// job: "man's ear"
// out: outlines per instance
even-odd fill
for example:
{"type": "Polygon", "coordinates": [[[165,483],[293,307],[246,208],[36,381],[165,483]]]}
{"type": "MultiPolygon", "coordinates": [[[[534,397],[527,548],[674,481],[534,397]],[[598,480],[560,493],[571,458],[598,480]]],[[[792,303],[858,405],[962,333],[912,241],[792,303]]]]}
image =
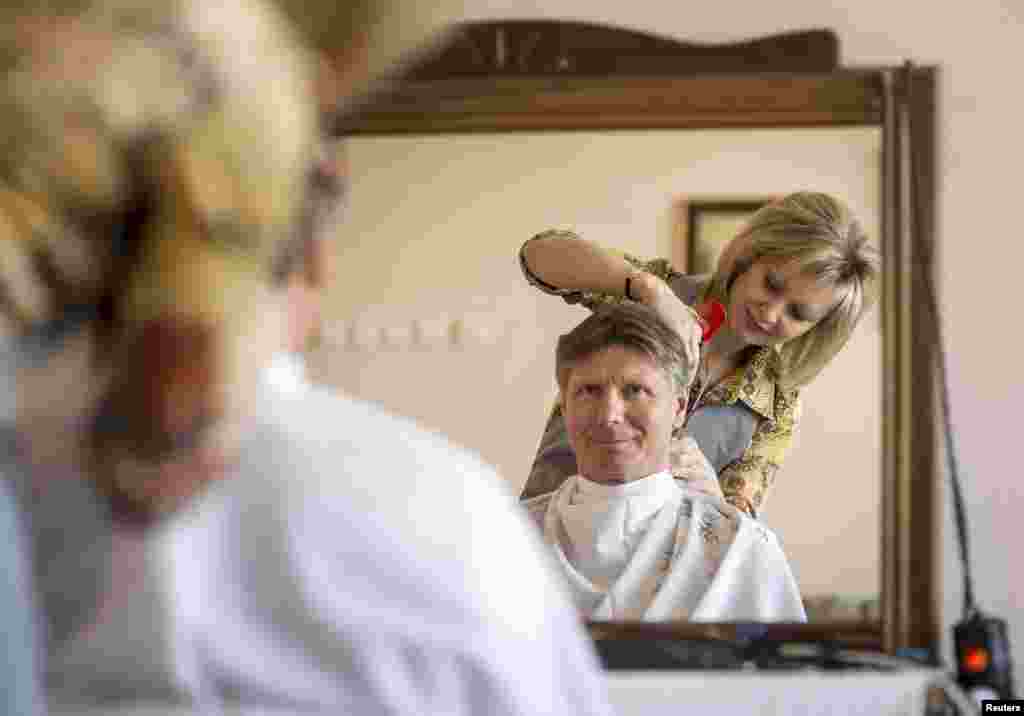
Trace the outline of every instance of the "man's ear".
{"type": "Polygon", "coordinates": [[[339,228],[341,215],[345,208],[350,174],[346,145],[340,139],[324,143],[314,166],[312,176],[310,218],[311,224],[301,246],[305,280],[312,289],[324,289],[333,279],[333,244],[339,228]]]}
{"type": "Polygon", "coordinates": [[[673,431],[676,432],[682,429],[686,419],[687,406],[688,402],[686,396],[679,396],[676,400],[676,412],[673,421],[673,431]]]}
{"type": "Polygon", "coordinates": [[[306,238],[303,242],[303,260],[304,278],[309,288],[318,290],[324,288],[330,274],[330,248],[328,240],[320,238],[306,238]]]}

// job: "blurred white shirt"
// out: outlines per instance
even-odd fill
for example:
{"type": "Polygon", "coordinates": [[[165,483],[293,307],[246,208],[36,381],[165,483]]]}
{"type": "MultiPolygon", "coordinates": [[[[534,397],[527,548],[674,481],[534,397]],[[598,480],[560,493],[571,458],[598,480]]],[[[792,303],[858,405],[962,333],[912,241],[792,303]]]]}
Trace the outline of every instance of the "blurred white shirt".
{"type": "Polygon", "coordinates": [[[266,382],[272,387],[283,393],[292,394],[299,392],[308,387],[305,359],[301,354],[282,352],[275,355],[266,368],[264,375],[266,382]]]}
{"type": "Polygon", "coordinates": [[[294,382],[285,390],[272,372],[260,397],[260,417],[249,430],[237,473],[218,484],[183,512],[136,543],[112,536],[101,505],[71,479],[69,495],[53,491],[34,508],[36,529],[48,534],[40,556],[66,557],[41,564],[51,615],[67,637],[51,641],[48,681],[54,714],[102,704],[177,704],[205,713],[498,714],[607,714],[606,689],[591,646],[532,529],[497,475],[473,456],[408,422],[370,406],[294,382]],[[113,606],[94,614],[89,606],[104,583],[115,583],[119,593],[113,606]]]}

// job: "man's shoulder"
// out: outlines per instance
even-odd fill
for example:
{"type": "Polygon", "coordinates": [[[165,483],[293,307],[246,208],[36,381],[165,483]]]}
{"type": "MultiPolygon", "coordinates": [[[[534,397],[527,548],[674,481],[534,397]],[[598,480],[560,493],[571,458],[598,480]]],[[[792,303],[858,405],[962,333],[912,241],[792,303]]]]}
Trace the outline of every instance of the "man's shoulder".
{"type": "Polygon", "coordinates": [[[521,504],[528,510],[533,510],[538,508],[545,509],[552,499],[556,491],[551,491],[536,496],[521,500],[521,504]]]}
{"type": "Polygon", "coordinates": [[[752,546],[769,545],[773,547],[779,546],[778,538],[773,530],[761,521],[751,516],[719,496],[683,489],[678,518],[682,522],[698,521],[702,532],[708,540],[713,537],[720,544],[740,542],[752,546]]]}
{"type": "MultiPolygon", "coordinates": [[[[298,396],[274,398],[262,408],[264,414],[250,439],[249,471],[259,474],[271,490],[308,503],[342,501],[359,509],[423,526],[452,536],[473,530],[491,514],[511,512],[515,503],[509,486],[499,477],[495,469],[471,451],[405,417],[394,414],[380,406],[351,398],[322,387],[311,387],[298,396]]],[[[490,531],[506,528],[502,519],[497,519],[490,531]]]]}
{"type": "MultiPolygon", "coordinates": [[[[524,626],[544,615],[549,576],[542,561],[540,541],[518,507],[510,488],[482,458],[407,418],[395,415],[378,406],[356,400],[316,387],[301,395],[269,403],[258,431],[250,437],[248,463],[262,489],[234,488],[237,504],[271,503],[280,524],[304,523],[328,532],[343,513],[425,563],[438,565],[435,570],[462,584],[484,611],[514,615],[513,623],[524,626]],[[533,583],[524,598],[521,583],[533,583]]],[[[254,513],[267,508],[252,504],[254,513]]]]}
{"type": "Polygon", "coordinates": [[[714,533],[718,541],[731,541],[745,520],[751,519],[740,510],[726,501],[721,497],[683,488],[681,492],[681,498],[678,505],[678,518],[680,523],[694,521],[700,522],[702,532],[714,533]]]}
{"type": "Polygon", "coordinates": [[[468,472],[488,475],[488,480],[496,477],[495,470],[474,453],[411,419],[391,412],[379,405],[359,400],[322,386],[309,386],[297,396],[270,395],[268,404],[264,406],[263,430],[277,435],[276,439],[290,444],[311,458],[317,454],[329,453],[331,459],[359,464],[370,460],[378,470],[401,471],[393,475],[392,480],[403,481],[409,470],[436,469],[439,463],[462,476],[468,472]]]}
{"type": "MultiPolygon", "coordinates": [[[[216,668],[230,679],[257,684],[266,676],[280,695],[301,694],[311,704],[318,689],[344,689],[355,683],[372,698],[404,688],[444,672],[446,684],[463,664],[480,673],[502,673],[503,664],[550,657],[562,651],[536,649],[538,633],[550,639],[579,639],[567,605],[552,599],[554,581],[544,568],[539,547],[509,492],[499,489],[495,472],[469,452],[383,408],[316,389],[264,405],[271,410],[249,436],[248,470],[207,503],[208,513],[195,520],[193,535],[178,535],[175,563],[204,591],[196,597],[202,630],[246,634],[245,646],[215,654],[216,668]],[[291,670],[264,671],[262,664],[281,657],[274,646],[283,640],[312,646],[310,663],[291,670]],[[352,649],[372,667],[385,662],[394,673],[392,685],[366,690],[361,670],[351,662],[352,649]],[[321,645],[325,628],[344,649],[321,645]]],[[[568,645],[569,656],[582,664],[575,678],[590,679],[586,650],[568,645]]],[[[560,687],[537,686],[559,697],[560,687]]],[[[563,667],[560,663],[547,663],[549,672],[563,667]]]]}

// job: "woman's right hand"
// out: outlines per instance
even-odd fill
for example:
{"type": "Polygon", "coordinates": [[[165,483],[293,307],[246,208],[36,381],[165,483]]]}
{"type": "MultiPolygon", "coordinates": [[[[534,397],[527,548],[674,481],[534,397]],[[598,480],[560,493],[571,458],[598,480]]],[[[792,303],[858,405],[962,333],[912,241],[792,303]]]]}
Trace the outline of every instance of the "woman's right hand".
{"type": "Polygon", "coordinates": [[[683,341],[684,345],[687,375],[691,381],[696,374],[700,359],[700,350],[702,334],[702,326],[697,313],[680,299],[665,282],[653,274],[638,271],[631,276],[630,293],[632,298],[651,307],[674,328],[683,341]]]}

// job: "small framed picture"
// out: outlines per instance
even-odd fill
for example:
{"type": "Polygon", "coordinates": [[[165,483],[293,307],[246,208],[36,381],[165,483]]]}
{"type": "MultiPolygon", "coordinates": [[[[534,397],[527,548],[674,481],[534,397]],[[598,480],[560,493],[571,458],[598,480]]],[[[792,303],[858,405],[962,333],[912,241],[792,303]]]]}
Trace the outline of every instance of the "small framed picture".
{"type": "Polygon", "coordinates": [[[673,254],[685,264],[681,269],[689,274],[708,274],[714,271],[721,252],[725,245],[738,234],[753,213],[770,201],[774,197],[754,197],[738,199],[684,200],[679,202],[680,213],[678,231],[681,244],[673,254]]]}

